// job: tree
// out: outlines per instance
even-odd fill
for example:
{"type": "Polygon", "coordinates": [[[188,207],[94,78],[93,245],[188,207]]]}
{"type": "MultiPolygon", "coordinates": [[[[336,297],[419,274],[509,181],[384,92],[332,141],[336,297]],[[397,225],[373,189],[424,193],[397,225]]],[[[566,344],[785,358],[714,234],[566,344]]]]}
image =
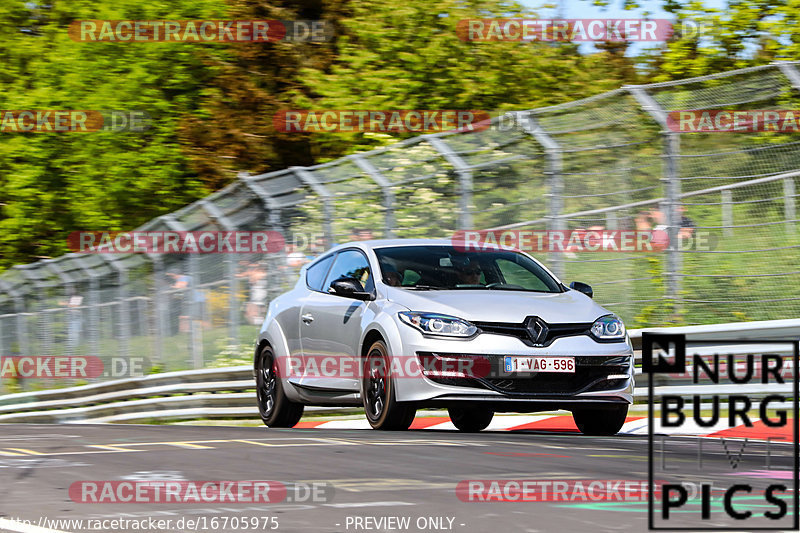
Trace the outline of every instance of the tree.
{"type": "Polygon", "coordinates": [[[77,110],[142,110],[154,119],[146,132],[42,133],[0,132],[0,266],[66,253],[66,238],[71,230],[129,229],[205,195],[213,189],[188,171],[177,133],[181,116],[194,113],[203,97],[206,81],[214,76],[213,69],[203,63],[194,52],[195,45],[183,43],[87,43],[71,41],[66,30],[71,21],[82,19],[222,18],[226,6],[218,0],[185,0],[165,5],[151,5],[132,0],[55,3],[48,9],[31,6],[22,0],[10,0],[0,5],[0,60],[4,66],[0,79],[0,109],[77,110]]]}
{"type": "Polygon", "coordinates": [[[681,4],[667,2],[664,7],[676,15],[675,32],[673,38],[662,46],[651,50],[643,55],[642,59],[648,67],[647,76],[654,81],[664,81],[698,76],[757,65],[766,64],[776,60],[800,59],[800,38],[796,29],[800,20],[800,0],[729,0],[727,6],[721,9],[711,8],[698,1],[681,4]]]}
{"type": "MultiPolygon", "coordinates": [[[[211,48],[201,50],[203,62],[214,67],[216,74],[204,89],[205,97],[198,115],[186,116],[181,126],[181,140],[191,161],[191,169],[218,187],[227,184],[242,170],[256,173],[285,168],[289,166],[313,164],[312,137],[305,135],[288,137],[275,131],[272,118],[278,111],[293,107],[292,98],[298,87],[298,72],[304,67],[325,69],[331,61],[334,51],[331,47],[312,42],[297,42],[286,41],[271,43],[232,43],[222,56],[219,49],[211,48]]],[[[260,0],[228,0],[230,17],[236,19],[321,20],[332,27],[341,13],[341,2],[335,1],[299,5],[295,2],[264,2],[260,0]]]]}
{"type": "Polygon", "coordinates": [[[493,18],[527,14],[517,5],[498,0],[447,0],[436,5],[424,0],[409,0],[400,5],[389,0],[297,2],[266,2],[262,0],[178,0],[168,3],[143,3],[138,0],[93,0],[37,6],[23,0],[8,0],[0,5],[0,109],[140,110],[152,117],[151,128],[144,132],[46,133],[0,133],[0,267],[66,253],[66,235],[75,230],[128,230],[204,196],[234,180],[238,171],[260,172],[324,161],[391,142],[385,135],[282,134],[276,131],[272,119],[277,110],[296,108],[335,109],[521,109],[566,101],[637,81],[629,63],[617,49],[585,56],[571,43],[478,43],[459,40],[455,24],[464,18],[493,18]],[[75,42],[66,34],[70,22],[83,19],[132,20],[174,19],[321,19],[333,26],[334,40],[324,43],[246,43],[232,44],[75,42]]]}
{"type": "MultiPolygon", "coordinates": [[[[456,27],[459,20],[477,18],[499,18],[535,15],[518,5],[496,0],[447,0],[433,4],[425,0],[408,0],[401,3],[371,0],[348,4],[348,10],[341,20],[336,40],[328,46],[333,49],[333,61],[307,67],[301,70],[302,87],[297,89],[294,101],[303,109],[472,109],[489,111],[528,108],[565,102],[637,81],[631,60],[622,59],[614,50],[583,56],[574,43],[470,42],[457,39],[456,27]]],[[[323,160],[338,155],[371,147],[371,140],[360,134],[337,134],[316,134],[314,156],[323,160]]]]}

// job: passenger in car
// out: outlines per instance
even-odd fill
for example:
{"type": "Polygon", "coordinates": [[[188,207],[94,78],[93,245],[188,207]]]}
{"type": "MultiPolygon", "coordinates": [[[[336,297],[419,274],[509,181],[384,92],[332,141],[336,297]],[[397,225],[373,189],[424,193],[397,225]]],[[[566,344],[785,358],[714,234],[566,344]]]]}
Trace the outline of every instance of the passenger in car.
{"type": "Polygon", "coordinates": [[[384,282],[388,285],[392,286],[397,287],[401,286],[402,282],[402,277],[399,272],[395,271],[386,271],[384,277],[384,282]]]}

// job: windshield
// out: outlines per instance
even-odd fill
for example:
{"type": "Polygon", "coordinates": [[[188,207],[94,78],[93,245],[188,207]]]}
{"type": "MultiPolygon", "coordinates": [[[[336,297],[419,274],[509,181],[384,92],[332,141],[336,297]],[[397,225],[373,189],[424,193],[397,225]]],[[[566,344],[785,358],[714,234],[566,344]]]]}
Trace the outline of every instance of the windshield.
{"type": "Polygon", "coordinates": [[[465,289],[488,290],[511,290],[556,293],[563,291],[561,285],[538,264],[524,254],[508,251],[460,251],[450,246],[406,246],[374,249],[379,262],[383,282],[388,285],[416,290],[454,290],[465,289]]]}

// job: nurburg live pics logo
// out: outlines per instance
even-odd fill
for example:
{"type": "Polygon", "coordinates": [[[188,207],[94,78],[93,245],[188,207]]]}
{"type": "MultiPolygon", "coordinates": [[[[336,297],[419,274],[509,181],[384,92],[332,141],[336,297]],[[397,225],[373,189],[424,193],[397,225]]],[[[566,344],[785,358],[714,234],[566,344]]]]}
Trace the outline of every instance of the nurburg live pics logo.
{"type": "Polygon", "coordinates": [[[697,531],[764,531],[800,529],[798,513],[798,356],[800,340],[737,340],[692,341],[688,350],[685,334],[644,333],[642,337],[642,371],[648,375],[649,477],[648,526],[650,530],[697,531]],[[660,491],[654,493],[654,437],[657,422],[663,430],[695,425],[713,431],[719,438],[710,439],[696,438],[696,463],[690,447],[695,441],[681,437],[661,436],[659,481],[660,491]],[[673,385],[672,381],[691,379],[691,385],[660,389],[659,397],[654,395],[654,383],[673,385]],[[751,435],[743,441],[725,441],[738,434],[751,435]],[[669,442],[673,455],[668,468],[665,452],[669,442]],[[791,433],[792,443],[771,443],[772,439],[787,440],[791,433]],[[730,353],[720,353],[719,346],[727,346],[730,353]],[[660,408],[660,415],[654,415],[656,402],[660,408]],[[751,470],[760,466],[765,464],[768,470],[751,470]]]}

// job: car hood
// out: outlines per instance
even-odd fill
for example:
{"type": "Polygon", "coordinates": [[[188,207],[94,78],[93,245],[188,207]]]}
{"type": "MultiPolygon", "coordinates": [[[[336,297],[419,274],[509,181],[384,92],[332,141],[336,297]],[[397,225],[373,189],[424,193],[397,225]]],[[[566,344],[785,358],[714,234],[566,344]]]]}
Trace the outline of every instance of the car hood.
{"type": "Polygon", "coordinates": [[[537,316],[549,323],[567,323],[592,322],[609,312],[584,294],[574,290],[561,293],[543,293],[495,290],[444,290],[418,291],[389,287],[387,291],[387,299],[417,312],[434,312],[456,316],[471,321],[505,322],[520,323],[528,316],[537,316]]]}

